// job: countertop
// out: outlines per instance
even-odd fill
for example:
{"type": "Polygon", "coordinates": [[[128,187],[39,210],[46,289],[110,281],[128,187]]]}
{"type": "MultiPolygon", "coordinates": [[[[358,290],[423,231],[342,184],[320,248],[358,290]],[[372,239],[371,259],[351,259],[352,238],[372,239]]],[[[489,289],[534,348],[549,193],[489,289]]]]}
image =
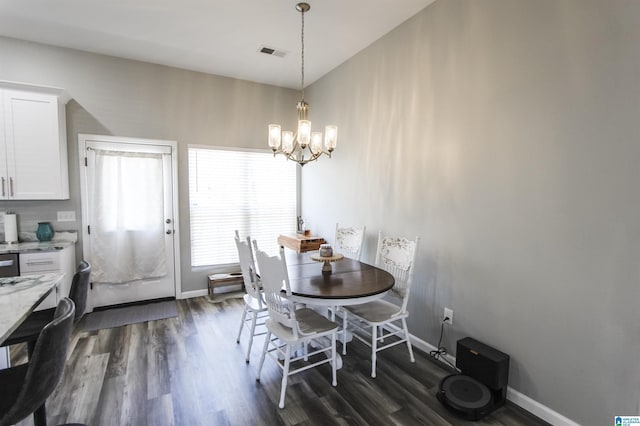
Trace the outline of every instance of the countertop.
{"type": "Polygon", "coordinates": [[[21,253],[62,250],[67,247],[75,245],[75,242],[71,241],[54,241],[42,242],[36,241],[34,242],[23,242],[11,244],[0,244],[0,254],[21,253]]]}
{"type": "Polygon", "coordinates": [[[65,274],[59,273],[44,274],[28,276],[0,278],[0,342],[5,340],[32,311],[36,305],[42,301],[62,279],[65,274]]]}

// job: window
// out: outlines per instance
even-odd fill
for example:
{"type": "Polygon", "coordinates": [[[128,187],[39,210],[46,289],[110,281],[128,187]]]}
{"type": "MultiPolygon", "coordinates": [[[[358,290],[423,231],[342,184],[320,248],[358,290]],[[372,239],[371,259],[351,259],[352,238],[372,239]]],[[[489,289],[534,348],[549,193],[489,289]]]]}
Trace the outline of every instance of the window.
{"type": "Polygon", "coordinates": [[[238,262],[237,250],[233,239],[235,230],[239,231],[242,239],[249,235],[258,242],[260,249],[272,254],[278,253],[277,236],[294,228],[296,223],[297,203],[297,182],[296,163],[274,159],[272,153],[214,148],[188,147],[191,242],[191,262],[193,267],[230,264],[238,262]]]}

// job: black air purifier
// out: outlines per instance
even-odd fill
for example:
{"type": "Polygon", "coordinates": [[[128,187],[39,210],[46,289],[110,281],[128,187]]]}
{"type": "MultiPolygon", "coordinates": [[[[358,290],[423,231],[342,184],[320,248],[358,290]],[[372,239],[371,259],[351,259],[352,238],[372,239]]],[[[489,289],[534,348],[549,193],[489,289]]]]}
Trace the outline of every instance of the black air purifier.
{"type": "Polygon", "coordinates": [[[447,376],[441,381],[437,397],[445,407],[457,415],[467,420],[478,420],[505,404],[509,367],[509,356],[470,337],[466,337],[457,342],[456,365],[462,373],[447,376]]]}

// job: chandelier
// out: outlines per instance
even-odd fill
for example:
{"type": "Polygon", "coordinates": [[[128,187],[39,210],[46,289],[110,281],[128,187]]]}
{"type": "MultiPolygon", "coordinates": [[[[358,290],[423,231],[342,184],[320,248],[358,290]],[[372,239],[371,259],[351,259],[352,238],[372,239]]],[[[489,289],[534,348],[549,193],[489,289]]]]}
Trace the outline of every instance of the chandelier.
{"type": "Polygon", "coordinates": [[[324,139],[324,148],[322,132],[311,132],[311,122],[307,119],[308,105],[304,98],[304,14],[310,10],[310,4],[302,2],[296,5],[296,10],[301,13],[301,91],[302,97],[297,106],[298,119],[297,132],[281,131],[280,124],[268,124],[268,142],[274,154],[284,154],[288,160],[293,160],[302,166],[309,162],[317,160],[323,154],[330,157],[337,144],[337,126],[328,124],[325,128],[324,139]]]}

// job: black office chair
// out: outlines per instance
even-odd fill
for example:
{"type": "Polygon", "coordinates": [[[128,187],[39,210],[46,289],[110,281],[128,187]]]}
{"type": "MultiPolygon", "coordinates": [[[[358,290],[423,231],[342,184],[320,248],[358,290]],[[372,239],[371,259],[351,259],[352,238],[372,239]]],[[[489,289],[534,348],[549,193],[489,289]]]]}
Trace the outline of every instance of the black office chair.
{"type": "Polygon", "coordinates": [[[0,426],[8,426],[16,423],[33,413],[35,426],[46,425],[45,403],[58,384],[64,370],[73,324],[75,310],[73,301],[68,298],[63,298],[55,310],[53,320],[45,326],[39,334],[31,357],[28,363],[6,369],[0,371],[0,426]]]}
{"type": "MultiPolygon", "coordinates": [[[[0,346],[7,346],[28,342],[28,357],[30,358],[33,352],[37,338],[44,326],[51,322],[57,309],[53,308],[32,312],[22,323],[0,346]]],[[[77,324],[84,314],[86,309],[88,289],[90,280],[91,267],[88,262],[82,261],[79,265],[77,271],[74,275],[71,286],[69,296],[75,305],[75,314],[73,324],[77,324]]]]}

